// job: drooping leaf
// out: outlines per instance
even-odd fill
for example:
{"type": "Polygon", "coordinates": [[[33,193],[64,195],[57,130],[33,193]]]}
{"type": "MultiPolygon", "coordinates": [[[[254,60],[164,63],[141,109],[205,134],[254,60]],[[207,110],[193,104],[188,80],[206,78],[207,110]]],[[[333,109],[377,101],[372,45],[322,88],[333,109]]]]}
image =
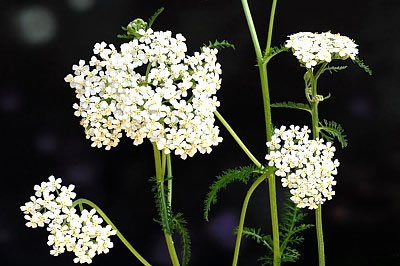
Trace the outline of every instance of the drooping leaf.
{"type": "Polygon", "coordinates": [[[181,213],[179,213],[173,217],[174,229],[180,236],[181,240],[182,250],[182,266],[187,266],[189,262],[191,255],[191,241],[190,236],[186,227],[187,222],[186,221],[181,213]]]}
{"type": "Polygon", "coordinates": [[[228,184],[229,184],[235,181],[239,181],[246,184],[249,180],[252,175],[257,168],[254,166],[245,166],[247,167],[242,167],[228,170],[224,172],[221,176],[218,176],[216,181],[212,184],[204,202],[204,217],[208,222],[208,215],[212,205],[217,202],[217,196],[219,191],[226,188],[228,184]]]}
{"type": "Polygon", "coordinates": [[[353,63],[354,63],[366,72],[367,74],[372,75],[372,71],[369,66],[364,63],[359,57],[355,57],[354,61],[353,59],[353,63]]]}

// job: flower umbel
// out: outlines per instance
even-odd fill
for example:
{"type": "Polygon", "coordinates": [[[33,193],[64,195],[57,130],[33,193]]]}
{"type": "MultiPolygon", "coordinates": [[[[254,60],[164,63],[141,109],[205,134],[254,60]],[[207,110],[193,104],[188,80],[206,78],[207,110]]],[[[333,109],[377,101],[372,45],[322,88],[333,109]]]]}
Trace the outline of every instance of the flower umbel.
{"type": "Polygon", "coordinates": [[[198,151],[202,153],[210,153],[213,147],[223,140],[219,135],[219,128],[214,125],[215,119],[213,113],[220,104],[215,95],[221,84],[220,76],[222,68],[216,60],[217,49],[204,48],[190,57],[185,54],[187,50],[184,37],[178,33],[174,38],[170,31],[158,31],[139,29],[138,33],[141,37],[126,43],[122,44],[119,51],[111,44],[97,43],[94,48],[94,55],[87,66],[82,59],[78,65],[73,66],[74,75],[68,75],[65,79],[76,92],[79,103],[74,103],[75,115],[82,117],[81,124],[85,129],[86,137],[92,141],[92,146],[100,148],[104,146],[107,150],[117,145],[123,132],[133,140],[134,145],[139,145],[147,138],[167,154],[172,150],[183,159],[193,155],[198,151]]]}
{"type": "Polygon", "coordinates": [[[289,40],[287,40],[285,46],[292,49],[293,53],[303,66],[307,68],[312,68],[319,64],[326,62],[328,63],[335,59],[345,60],[350,57],[354,61],[358,52],[357,46],[354,41],[347,37],[339,34],[333,34],[330,32],[318,33],[304,32],[300,32],[289,36],[289,40]]]}
{"type": "Polygon", "coordinates": [[[327,200],[330,200],[335,193],[331,187],[337,184],[333,176],[337,174],[337,168],[340,162],[336,159],[333,159],[336,148],[329,142],[324,143],[323,139],[310,140],[309,135],[310,131],[307,126],[301,127],[291,125],[288,129],[284,126],[275,130],[271,141],[266,143],[271,151],[266,156],[269,166],[276,166],[276,176],[282,177],[281,181],[283,187],[288,187],[292,195],[291,200],[300,208],[317,209],[318,205],[323,203],[327,200]]]}
{"type": "Polygon", "coordinates": [[[80,215],[77,214],[72,201],[75,198],[74,185],[65,186],[61,186],[61,179],[50,176],[48,182],[42,182],[40,186],[35,185],[36,192],[25,205],[20,207],[21,211],[25,214],[24,218],[28,221],[25,226],[34,228],[46,226],[49,233],[47,244],[53,248],[49,253],[56,256],[67,251],[75,253],[74,263],[91,263],[93,258],[97,254],[108,253],[113,244],[109,237],[116,234],[110,225],[102,227],[103,219],[98,216],[95,209],[88,210],[83,209],[80,215]]]}

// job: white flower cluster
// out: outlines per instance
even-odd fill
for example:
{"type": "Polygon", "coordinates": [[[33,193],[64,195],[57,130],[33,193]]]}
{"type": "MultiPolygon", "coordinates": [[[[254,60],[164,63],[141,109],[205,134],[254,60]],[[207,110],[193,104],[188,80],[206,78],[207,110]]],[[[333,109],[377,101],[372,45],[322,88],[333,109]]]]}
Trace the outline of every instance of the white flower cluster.
{"type": "Polygon", "coordinates": [[[287,40],[285,46],[292,49],[293,53],[300,62],[301,64],[306,66],[306,68],[312,68],[317,65],[324,62],[328,63],[335,59],[340,59],[344,60],[350,57],[353,61],[358,53],[357,45],[354,41],[347,37],[339,34],[333,34],[330,32],[318,33],[304,32],[300,32],[289,36],[289,40],[287,40]]]}
{"type": "Polygon", "coordinates": [[[24,217],[27,221],[26,226],[31,228],[44,227],[46,226],[49,233],[47,244],[53,248],[50,252],[51,255],[57,256],[65,251],[74,252],[75,256],[74,263],[91,263],[93,258],[96,254],[107,253],[114,246],[109,237],[116,234],[116,231],[112,229],[110,225],[102,226],[103,219],[96,215],[96,209],[89,210],[84,209],[79,216],[73,206],[72,200],[77,196],[74,191],[74,185],[65,186],[61,186],[61,178],[56,179],[51,175],[48,182],[43,182],[39,185],[34,185],[35,196],[31,196],[29,202],[19,208],[25,215],[24,217]]]}
{"type": "Polygon", "coordinates": [[[337,184],[333,176],[337,174],[337,169],[339,162],[337,159],[333,160],[335,149],[330,142],[324,143],[323,139],[310,140],[309,135],[310,131],[307,126],[301,127],[292,125],[287,130],[285,126],[275,130],[272,140],[266,144],[270,149],[270,153],[266,155],[269,166],[276,168],[275,176],[280,176],[283,187],[288,187],[292,195],[291,200],[300,208],[317,209],[318,205],[323,203],[327,200],[330,200],[335,193],[331,187],[337,184]]]}
{"type": "Polygon", "coordinates": [[[100,147],[104,146],[107,150],[117,145],[123,132],[134,141],[134,145],[140,145],[146,137],[152,142],[157,144],[158,150],[163,150],[168,154],[173,150],[184,159],[188,156],[192,156],[198,151],[202,153],[211,153],[211,147],[216,145],[223,140],[219,135],[219,128],[214,125],[215,119],[213,113],[220,104],[215,95],[221,84],[220,76],[221,72],[221,67],[216,58],[217,50],[203,47],[201,52],[196,52],[192,57],[185,54],[187,50],[184,37],[178,33],[174,38],[170,31],[138,30],[141,37],[121,45],[119,52],[112,44],[108,45],[104,42],[95,44],[93,51],[96,56],[92,57],[88,65],[81,59],[78,65],[73,65],[74,75],[69,74],[65,79],[76,92],[79,102],[72,105],[76,109],[75,116],[82,117],[81,124],[85,127],[86,137],[92,141],[92,146],[100,147]]]}

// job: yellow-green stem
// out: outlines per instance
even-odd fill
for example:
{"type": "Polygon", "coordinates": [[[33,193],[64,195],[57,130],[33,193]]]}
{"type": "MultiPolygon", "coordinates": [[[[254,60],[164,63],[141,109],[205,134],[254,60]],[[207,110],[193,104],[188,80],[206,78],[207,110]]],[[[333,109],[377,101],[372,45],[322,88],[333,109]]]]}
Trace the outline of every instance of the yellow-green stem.
{"type": "MultiPolygon", "coordinates": [[[[311,87],[311,102],[310,102],[312,110],[312,124],[313,138],[316,139],[319,137],[319,130],[318,123],[319,125],[318,108],[318,101],[316,100],[317,92],[317,80],[319,76],[326,64],[324,64],[318,71],[316,76],[310,71],[312,89],[311,87]]],[[[316,218],[316,232],[317,234],[318,248],[319,266],[325,266],[324,240],[323,239],[322,218],[322,214],[321,203],[318,207],[315,212],[316,218]]]]}
{"type": "Polygon", "coordinates": [[[171,157],[169,153],[167,156],[167,175],[168,181],[167,179],[168,185],[168,200],[171,208],[172,200],[172,172],[171,157]]]}
{"type": "Polygon", "coordinates": [[[74,201],[71,207],[73,208],[78,205],[80,205],[79,206],[82,212],[83,208],[82,204],[85,204],[95,209],[99,215],[103,218],[104,221],[112,227],[112,229],[116,231],[118,237],[123,243],[131,252],[143,265],[147,266],[151,266],[151,264],[146,261],[133,247],[126,239],[111,221],[105,213],[94,203],[89,200],[81,198],[74,201]]]}
{"type": "MultiPolygon", "coordinates": [[[[267,63],[263,61],[263,57],[255,28],[247,1],[248,0],[241,0],[243,8],[249,29],[255,50],[259,69],[262,91],[264,109],[266,132],[267,141],[270,141],[272,136],[272,123],[270,101],[267,68],[267,63]]],[[[279,230],[279,226],[277,209],[276,194],[275,176],[273,173],[269,178],[269,195],[272,227],[273,245],[273,266],[280,266],[280,251],[279,230]]],[[[277,0],[273,0],[271,9],[269,26],[268,31],[266,54],[269,54],[270,50],[273,30],[274,18],[277,0]]]]}
{"type": "MultiPolygon", "coordinates": [[[[164,182],[164,178],[160,153],[155,143],[153,143],[153,147],[155,162],[156,173],[157,183],[162,186],[163,186],[164,182]]],[[[174,266],[178,266],[180,265],[174,245],[173,240],[171,234],[169,234],[164,228],[164,234],[168,250],[170,255],[171,261],[174,266]]],[[[167,208],[167,206],[162,206],[162,208],[167,208]]]]}
{"type": "Polygon", "coordinates": [[[244,224],[246,214],[248,205],[250,198],[254,191],[258,186],[261,183],[270,175],[270,171],[260,176],[252,185],[248,191],[244,200],[241,213],[239,224],[237,231],[237,235],[236,240],[234,255],[233,259],[232,266],[236,266],[238,261],[240,247],[244,224]]]}

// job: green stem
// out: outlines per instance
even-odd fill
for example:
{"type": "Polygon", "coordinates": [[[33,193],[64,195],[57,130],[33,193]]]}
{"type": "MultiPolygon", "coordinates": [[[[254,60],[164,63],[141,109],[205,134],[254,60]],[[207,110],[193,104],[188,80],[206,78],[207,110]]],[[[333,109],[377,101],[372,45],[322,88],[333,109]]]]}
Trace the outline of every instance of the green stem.
{"type": "Polygon", "coordinates": [[[214,113],[215,115],[225,127],[235,140],[242,149],[250,159],[257,167],[262,168],[262,165],[248,149],[238,136],[230,126],[227,122],[218,111],[215,111],[214,113]]]}
{"type": "Polygon", "coordinates": [[[168,193],[169,191],[168,197],[168,201],[171,208],[172,198],[172,172],[171,157],[169,153],[167,156],[167,175],[168,181],[167,179],[168,185],[168,193]]]}
{"type": "Polygon", "coordinates": [[[78,205],[79,205],[81,209],[83,203],[95,209],[100,216],[104,219],[104,221],[112,227],[112,229],[116,231],[119,238],[124,244],[131,252],[142,264],[147,266],[151,266],[151,264],[146,261],[133,247],[126,239],[116,227],[102,210],[95,204],[89,200],[81,198],[74,201],[71,207],[72,208],[73,208],[78,205]]]}
{"type": "Polygon", "coordinates": [[[271,170],[270,172],[265,173],[258,178],[252,185],[249,189],[244,200],[241,213],[239,224],[237,231],[237,235],[236,240],[234,255],[233,259],[232,266],[236,266],[238,261],[239,252],[240,248],[241,240],[243,232],[244,222],[246,214],[249,201],[251,196],[256,188],[271,174],[271,170]]]}
{"type": "Polygon", "coordinates": [[[162,165],[160,153],[155,143],[153,143],[153,147],[155,162],[156,173],[157,183],[161,186],[160,189],[162,193],[161,197],[162,197],[163,201],[162,204],[163,212],[166,216],[164,220],[165,220],[167,224],[165,225],[164,232],[165,239],[172,263],[174,266],[178,266],[180,265],[174,245],[173,241],[172,236],[169,232],[171,232],[170,227],[169,229],[168,219],[167,208],[168,208],[167,204],[172,204],[170,203],[166,203],[165,200],[165,194],[163,193],[164,189],[164,177],[162,169],[162,165]]]}
{"type": "MultiPolygon", "coordinates": [[[[267,62],[263,62],[263,58],[257,35],[247,0],[241,0],[243,8],[250,32],[255,50],[259,69],[262,91],[264,109],[266,132],[267,141],[270,141],[272,136],[272,122],[270,102],[267,68],[267,62]]],[[[271,174],[269,178],[269,193],[273,241],[273,252],[274,256],[273,261],[273,266],[280,266],[280,253],[279,230],[278,214],[277,209],[276,194],[275,175],[271,174]]],[[[277,0],[273,0],[270,16],[270,20],[268,32],[266,54],[269,54],[271,44],[276,4],[277,0]]]]}
{"type": "MultiPolygon", "coordinates": [[[[316,76],[311,75],[312,95],[312,100],[311,104],[312,112],[312,124],[313,138],[316,139],[319,137],[319,130],[318,123],[319,125],[318,110],[318,101],[316,100],[317,90],[317,79],[325,66],[322,66],[318,71],[316,76]]],[[[322,217],[322,212],[321,205],[320,203],[315,212],[316,218],[316,229],[318,245],[319,266],[325,266],[324,240],[323,240],[322,217]]]]}
{"type": "Polygon", "coordinates": [[[319,264],[319,266],[325,266],[325,262],[324,243],[323,235],[322,222],[322,207],[320,203],[317,210],[316,208],[316,227],[318,243],[319,264]]]}
{"type": "Polygon", "coordinates": [[[274,20],[275,12],[276,8],[277,0],[273,0],[271,10],[269,25],[267,41],[266,54],[269,54],[271,45],[272,36],[274,20]]]}

